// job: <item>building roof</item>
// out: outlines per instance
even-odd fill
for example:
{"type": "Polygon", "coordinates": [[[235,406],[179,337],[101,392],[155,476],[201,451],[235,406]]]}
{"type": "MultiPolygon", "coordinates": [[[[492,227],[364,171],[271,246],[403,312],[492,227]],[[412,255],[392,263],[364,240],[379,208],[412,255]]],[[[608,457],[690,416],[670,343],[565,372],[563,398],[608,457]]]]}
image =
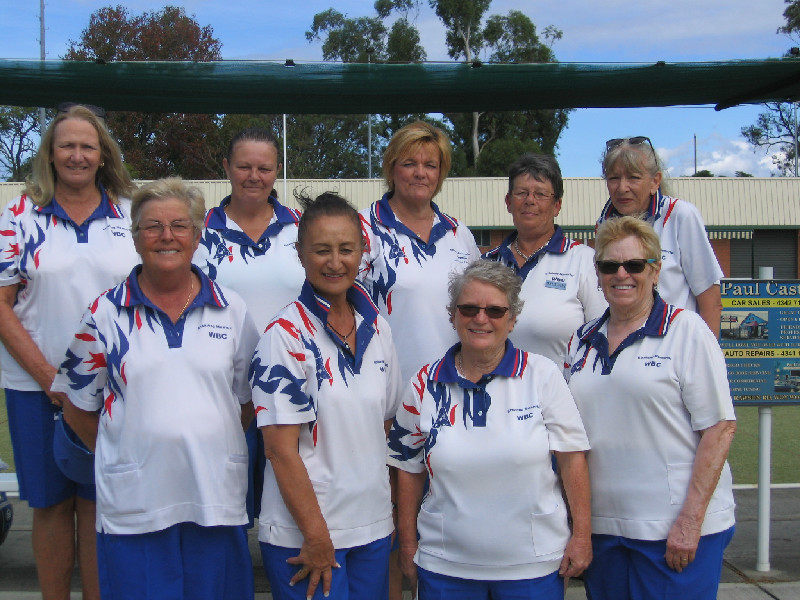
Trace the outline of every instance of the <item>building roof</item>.
{"type": "MultiPolygon", "coordinates": [[[[800,229],[800,179],[787,177],[765,178],[675,178],[667,181],[668,194],[690,201],[699,208],[711,237],[748,237],[753,229],[800,229]]],[[[507,191],[507,178],[449,178],[445,182],[441,192],[434,200],[442,210],[474,228],[512,228],[512,220],[505,208],[504,198],[507,191]]],[[[608,197],[604,180],[600,178],[565,178],[562,211],[555,221],[567,230],[593,232],[596,220],[608,197]]],[[[285,193],[283,179],[275,184],[280,198],[290,206],[297,207],[292,196],[295,191],[313,195],[332,190],[348,199],[360,209],[368,206],[386,191],[382,180],[316,180],[287,180],[285,193]]],[[[215,205],[231,191],[228,180],[194,181],[202,190],[208,207],[215,205]]],[[[0,207],[22,192],[23,183],[0,183],[0,207]]]]}

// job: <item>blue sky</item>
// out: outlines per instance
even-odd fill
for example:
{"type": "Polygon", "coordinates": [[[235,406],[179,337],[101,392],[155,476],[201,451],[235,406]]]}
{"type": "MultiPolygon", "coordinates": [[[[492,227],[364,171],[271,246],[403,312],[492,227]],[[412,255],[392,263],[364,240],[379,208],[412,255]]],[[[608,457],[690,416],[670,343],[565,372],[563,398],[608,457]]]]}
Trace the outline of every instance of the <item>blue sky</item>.
{"type": "MultiPolygon", "coordinates": [[[[535,0],[493,0],[489,14],[505,14],[511,9],[523,11],[535,22],[540,32],[549,24],[563,30],[563,37],[553,48],[560,62],[601,62],[708,61],[778,57],[797,42],[775,32],[783,23],[784,0],[535,0]]],[[[731,175],[738,170],[769,177],[773,170],[771,158],[762,151],[754,152],[739,134],[741,128],[754,122],[761,108],[757,106],[741,106],[716,113],[712,107],[643,108],[635,109],[580,109],[572,113],[568,129],[562,135],[557,153],[565,177],[600,176],[599,158],[607,138],[647,134],[661,154],[672,177],[692,173],[694,168],[693,136],[697,136],[697,169],[708,169],[717,175],[731,175]]],[[[211,25],[221,44],[224,59],[296,60],[321,61],[321,45],[308,43],[304,36],[315,14],[333,6],[350,17],[374,14],[371,0],[305,0],[299,4],[269,0],[196,0],[171,3],[182,6],[203,25],[211,25]]],[[[78,39],[92,12],[101,7],[118,4],[118,0],[48,0],[45,7],[47,58],[56,59],[63,55],[71,39],[78,39]]],[[[0,21],[5,26],[0,41],[0,58],[39,58],[39,2],[0,1],[0,21]]],[[[429,60],[447,60],[443,27],[425,1],[416,19],[429,60]]],[[[164,2],[129,0],[124,3],[132,14],[163,8],[164,2]]]]}

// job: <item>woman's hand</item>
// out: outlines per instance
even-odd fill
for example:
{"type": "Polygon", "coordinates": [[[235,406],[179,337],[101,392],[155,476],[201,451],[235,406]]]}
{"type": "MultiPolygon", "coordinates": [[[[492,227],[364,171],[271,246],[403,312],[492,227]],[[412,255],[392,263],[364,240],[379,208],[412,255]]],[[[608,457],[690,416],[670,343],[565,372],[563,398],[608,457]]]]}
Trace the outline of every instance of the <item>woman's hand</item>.
{"type": "Polygon", "coordinates": [[[401,571],[411,584],[412,598],[416,598],[417,582],[417,568],[413,559],[416,553],[418,544],[415,543],[411,545],[405,545],[401,544],[399,550],[399,563],[401,571]]]}
{"type": "Polygon", "coordinates": [[[665,558],[669,567],[679,573],[690,564],[694,560],[700,537],[701,530],[700,523],[682,514],[680,514],[671,528],[667,538],[665,558]]]}
{"type": "Polygon", "coordinates": [[[701,533],[701,529],[709,502],[718,483],[736,428],[736,422],[723,420],[708,428],[700,431],[701,438],[697,448],[691,476],[688,486],[687,495],[680,513],[668,534],[665,557],[668,566],[679,573],[694,560],[701,533]]]}
{"type": "Polygon", "coordinates": [[[568,580],[571,577],[576,577],[582,574],[591,562],[593,554],[592,550],[591,537],[573,535],[568,542],[559,569],[559,575],[568,580]]]}
{"type": "Polygon", "coordinates": [[[289,585],[293,586],[307,577],[309,578],[307,593],[307,598],[312,598],[321,579],[323,587],[323,594],[326,598],[330,593],[332,577],[332,568],[340,567],[335,558],[335,550],[328,534],[314,539],[305,539],[298,556],[287,559],[287,563],[294,565],[301,565],[300,569],[290,580],[289,585]]]}

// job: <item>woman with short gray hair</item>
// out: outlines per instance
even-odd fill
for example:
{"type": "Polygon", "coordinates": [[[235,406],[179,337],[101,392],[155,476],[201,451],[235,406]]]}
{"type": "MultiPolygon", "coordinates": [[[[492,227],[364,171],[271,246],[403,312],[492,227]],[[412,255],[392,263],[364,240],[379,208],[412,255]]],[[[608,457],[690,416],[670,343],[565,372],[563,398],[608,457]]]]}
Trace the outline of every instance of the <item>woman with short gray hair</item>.
{"type": "Polygon", "coordinates": [[[244,528],[247,455],[243,428],[254,414],[247,374],[259,335],[242,299],[232,291],[217,285],[190,262],[199,240],[203,213],[203,194],[176,177],[148,183],[134,194],[132,209],[134,245],[142,261],[123,282],[97,298],[84,315],[51,388],[61,396],[67,421],[88,447],[96,450],[97,516],[97,553],[102,597],[123,600],[159,597],[192,600],[236,600],[253,597],[252,566],[244,528]]]}
{"type": "Polygon", "coordinates": [[[469,265],[463,273],[451,275],[449,286],[449,318],[460,340],[439,360],[421,368],[409,384],[389,435],[389,464],[398,468],[397,503],[401,569],[415,583],[418,579],[420,600],[449,597],[492,598],[527,597],[563,599],[564,578],[580,575],[591,560],[588,473],[584,452],[590,448],[574,402],[559,371],[550,359],[515,348],[508,338],[522,310],[521,281],[512,270],[494,261],[479,260],[469,265]],[[560,483],[565,491],[574,524],[570,533],[560,483]],[[559,474],[552,468],[551,453],[555,453],[559,474]],[[430,486],[423,500],[425,479],[430,477],[430,486]]]}
{"type": "Polygon", "coordinates": [[[558,365],[562,363],[568,339],[577,327],[587,321],[600,316],[607,306],[599,289],[594,268],[594,250],[579,241],[569,238],[554,221],[561,209],[564,192],[563,180],[558,163],[552,156],[541,154],[524,154],[509,167],[508,192],[505,198],[506,208],[512,217],[515,229],[500,245],[485,254],[484,258],[500,262],[512,269],[522,279],[522,296],[536,304],[536,310],[530,309],[523,314],[509,338],[520,348],[546,356],[558,365]]]}

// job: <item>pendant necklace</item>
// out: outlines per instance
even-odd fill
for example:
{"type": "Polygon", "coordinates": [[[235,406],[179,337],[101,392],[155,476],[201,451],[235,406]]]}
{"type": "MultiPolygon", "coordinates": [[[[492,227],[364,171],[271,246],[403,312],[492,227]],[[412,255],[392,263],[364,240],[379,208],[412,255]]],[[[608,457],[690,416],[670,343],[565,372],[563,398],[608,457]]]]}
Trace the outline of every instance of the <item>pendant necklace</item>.
{"type": "Polygon", "coordinates": [[[354,353],[351,347],[347,341],[347,338],[355,331],[356,321],[353,306],[349,303],[347,303],[353,317],[353,324],[350,330],[347,334],[343,334],[334,328],[330,321],[327,322],[328,327],[341,339],[345,348],[352,354],[354,353]]]}

